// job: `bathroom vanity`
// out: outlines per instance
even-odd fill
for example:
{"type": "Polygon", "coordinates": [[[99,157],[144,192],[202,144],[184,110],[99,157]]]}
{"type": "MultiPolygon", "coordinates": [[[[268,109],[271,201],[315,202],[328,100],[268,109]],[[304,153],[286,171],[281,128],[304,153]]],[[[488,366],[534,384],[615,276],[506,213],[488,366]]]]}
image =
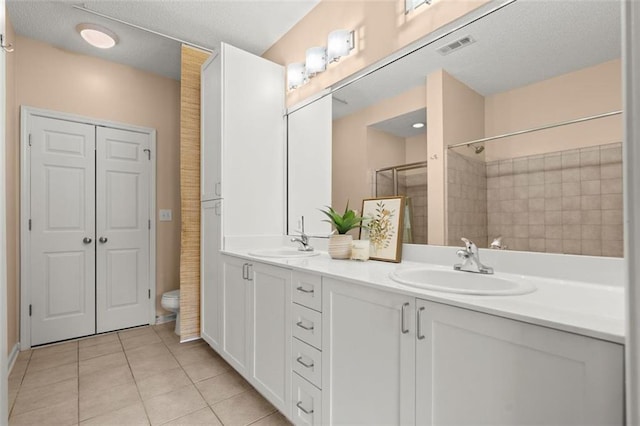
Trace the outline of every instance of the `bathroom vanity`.
{"type": "MultiPolygon", "coordinates": [[[[624,305],[622,289],[568,282],[532,277],[537,289],[534,293],[512,296],[469,296],[415,289],[392,281],[388,275],[400,266],[378,262],[333,261],[326,255],[302,258],[257,258],[245,250],[225,251],[221,257],[221,298],[205,307],[210,314],[216,312],[222,320],[219,330],[208,330],[205,323],[203,336],[228,362],[295,424],[576,424],[623,424],[623,340],[622,319],[614,320],[605,311],[615,312],[624,305]],[[221,338],[217,342],[205,337],[218,334],[221,338]],[[600,312],[590,308],[588,303],[600,305],[600,312]]],[[[404,261],[400,268],[417,267],[418,263],[404,261]]]]}

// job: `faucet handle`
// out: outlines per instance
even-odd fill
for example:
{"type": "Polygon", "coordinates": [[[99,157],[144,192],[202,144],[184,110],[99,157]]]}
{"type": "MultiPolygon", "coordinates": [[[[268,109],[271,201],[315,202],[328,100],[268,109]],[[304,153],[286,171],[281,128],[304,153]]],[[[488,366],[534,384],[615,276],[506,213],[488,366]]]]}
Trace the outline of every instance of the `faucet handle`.
{"type": "Polygon", "coordinates": [[[461,239],[465,244],[467,251],[472,252],[473,252],[477,251],[477,247],[474,242],[466,238],[462,237],[461,239]]]}

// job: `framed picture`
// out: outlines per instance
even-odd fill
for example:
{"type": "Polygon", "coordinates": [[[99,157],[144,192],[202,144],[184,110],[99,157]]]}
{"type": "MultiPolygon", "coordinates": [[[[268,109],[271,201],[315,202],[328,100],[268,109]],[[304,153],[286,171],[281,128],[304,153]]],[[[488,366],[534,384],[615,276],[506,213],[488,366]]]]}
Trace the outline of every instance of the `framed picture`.
{"type": "Polygon", "coordinates": [[[370,240],[370,258],[374,260],[388,261],[396,263],[401,261],[404,209],[405,197],[401,196],[395,197],[387,197],[368,199],[363,200],[362,215],[364,219],[363,226],[360,231],[360,239],[370,240]]]}

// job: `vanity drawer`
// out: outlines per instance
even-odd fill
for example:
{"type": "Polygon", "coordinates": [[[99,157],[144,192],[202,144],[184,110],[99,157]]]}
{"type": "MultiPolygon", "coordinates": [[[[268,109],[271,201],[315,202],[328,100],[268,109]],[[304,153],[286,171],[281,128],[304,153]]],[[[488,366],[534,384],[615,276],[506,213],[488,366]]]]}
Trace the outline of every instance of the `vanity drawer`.
{"type": "Polygon", "coordinates": [[[295,425],[310,425],[308,426],[322,425],[321,417],[322,409],[322,394],[320,390],[295,373],[292,376],[292,420],[295,425]]]}
{"type": "Polygon", "coordinates": [[[321,371],[322,359],[321,361],[322,352],[315,348],[293,337],[292,350],[292,360],[293,370],[316,386],[321,389],[321,371]]]}
{"type": "Polygon", "coordinates": [[[292,275],[292,300],[294,302],[312,309],[321,312],[322,303],[322,280],[321,276],[294,271],[292,275]]]}
{"type": "Polygon", "coordinates": [[[321,313],[315,311],[300,305],[293,303],[293,322],[292,326],[293,330],[293,336],[321,350],[322,331],[321,329],[322,323],[322,317],[321,313]]]}

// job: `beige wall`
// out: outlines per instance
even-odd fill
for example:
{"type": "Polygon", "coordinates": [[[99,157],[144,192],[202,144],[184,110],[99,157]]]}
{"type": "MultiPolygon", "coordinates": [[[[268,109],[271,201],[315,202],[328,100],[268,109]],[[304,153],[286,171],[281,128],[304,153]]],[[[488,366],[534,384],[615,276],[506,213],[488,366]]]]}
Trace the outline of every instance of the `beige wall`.
{"type": "Polygon", "coordinates": [[[412,137],[406,138],[405,143],[406,143],[405,148],[406,152],[405,161],[407,163],[411,163],[425,161],[427,160],[427,136],[426,131],[423,133],[412,137]]]}
{"type": "MultiPolygon", "coordinates": [[[[19,165],[18,116],[16,106],[16,57],[15,53],[5,55],[6,65],[6,127],[5,131],[6,145],[6,210],[7,270],[7,348],[10,353],[19,339],[19,327],[18,314],[19,300],[18,295],[19,291],[19,236],[18,232],[19,204],[19,165]]],[[[15,32],[8,18],[6,24],[7,42],[15,44],[15,32]]]]}
{"type": "MultiPolygon", "coordinates": [[[[30,106],[157,129],[157,208],[173,210],[173,222],[157,222],[156,304],[159,314],[163,312],[159,302],[162,292],[179,287],[180,224],[179,149],[179,129],[180,85],[177,81],[97,58],[72,53],[35,40],[18,36],[15,40],[16,86],[16,101],[8,110],[15,132],[8,141],[18,147],[18,110],[20,105],[30,106]]],[[[13,175],[9,180],[17,183],[19,167],[14,153],[13,175]]],[[[18,316],[14,310],[9,319],[9,329],[17,328],[18,316]]],[[[16,215],[8,226],[18,230],[18,219],[16,215]]]]}
{"type": "Polygon", "coordinates": [[[395,97],[391,98],[342,118],[334,120],[332,133],[332,204],[339,210],[349,200],[351,206],[359,206],[362,199],[372,197],[371,186],[375,168],[398,165],[405,163],[406,153],[403,141],[399,142],[402,146],[396,153],[392,159],[384,158],[388,149],[379,149],[384,145],[373,142],[369,143],[368,134],[376,135],[383,132],[377,132],[373,129],[368,129],[369,125],[413,111],[424,108],[426,104],[425,86],[419,86],[395,97]]]}
{"type": "MultiPolygon", "coordinates": [[[[509,91],[485,97],[486,137],[553,123],[580,118],[621,109],[622,102],[621,71],[621,61],[617,59],[509,91]]],[[[533,133],[486,144],[486,152],[487,160],[504,159],[618,142],[622,142],[622,116],[612,117],[533,133]]]]}
{"type": "Polygon", "coordinates": [[[423,6],[408,14],[404,12],[404,0],[323,0],[266,52],[263,57],[283,65],[305,61],[305,52],[307,48],[315,46],[326,46],[328,33],[337,29],[353,29],[356,33],[356,47],[349,56],[341,59],[338,63],[330,64],[327,70],[313,78],[308,84],[288,93],[287,102],[292,105],[314,94],[387,56],[486,3],[488,0],[440,0],[427,7],[423,6]]]}

